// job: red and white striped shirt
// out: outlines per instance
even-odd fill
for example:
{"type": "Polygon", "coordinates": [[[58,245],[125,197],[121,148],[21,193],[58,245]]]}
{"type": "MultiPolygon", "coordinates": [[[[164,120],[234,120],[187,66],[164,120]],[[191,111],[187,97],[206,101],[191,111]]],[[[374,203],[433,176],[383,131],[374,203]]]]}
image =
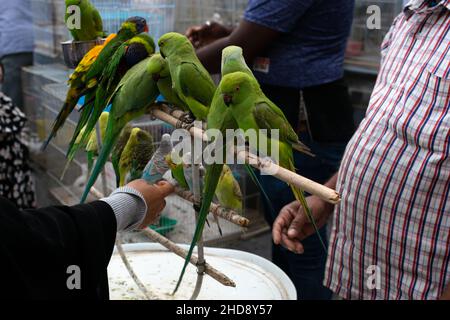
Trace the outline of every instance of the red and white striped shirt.
{"type": "Polygon", "coordinates": [[[380,71],[365,118],[348,145],[341,165],[337,187],[342,197],[342,202],[336,209],[330,243],[324,284],[341,297],[348,299],[437,299],[450,282],[450,28],[450,0],[444,0],[431,9],[424,0],[415,0],[395,20],[382,46],[382,61],[380,71]]]}

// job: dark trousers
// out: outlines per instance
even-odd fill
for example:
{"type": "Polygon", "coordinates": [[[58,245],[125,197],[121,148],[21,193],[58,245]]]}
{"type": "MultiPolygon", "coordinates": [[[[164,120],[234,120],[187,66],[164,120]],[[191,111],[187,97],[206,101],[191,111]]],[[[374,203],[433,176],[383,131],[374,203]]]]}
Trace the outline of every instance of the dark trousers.
{"type": "Polygon", "coordinates": [[[33,53],[29,52],[25,53],[20,53],[3,56],[0,62],[3,66],[4,78],[2,85],[2,90],[5,94],[11,98],[15,105],[16,105],[23,110],[24,104],[23,104],[22,81],[22,67],[28,66],[33,64],[33,53]]]}
{"type": "MultiPolygon", "coordinates": [[[[340,80],[330,84],[302,90],[308,114],[309,126],[311,130],[300,133],[300,139],[311,148],[316,157],[313,158],[296,152],[294,153],[295,165],[299,174],[320,183],[324,183],[334,174],[338,171],[341,159],[346,145],[354,130],[352,110],[346,86],[340,80]],[[336,114],[334,110],[330,112],[331,107],[341,111],[338,116],[331,117],[328,113],[336,114]],[[322,123],[325,127],[317,127],[317,123],[322,123]],[[328,129],[338,130],[334,134],[328,129]],[[324,112],[322,119],[319,115],[324,112]],[[312,122],[311,116],[315,117],[312,122]]],[[[288,275],[293,282],[297,290],[298,299],[313,300],[325,300],[331,298],[332,292],[323,286],[323,281],[327,254],[324,250],[317,235],[312,235],[303,241],[305,252],[300,255],[292,253],[281,246],[273,244],[272,253],[272,261],[288,275]]],[[[271,227],[281,208],[295,199],[288,185],[274,177],[265,175],[260,177],[261,182],[270,199],[271,206],[264,199],[265,217],[271,227]]],[[[294,128],[298,127],[300,96],[300,89],[284,88],[269,86],[262,86],[263,90],[268,97],[282,109],[294,128]]],[[[321,238],[327,242],[326,226],[320,230],[321,238]]]]}

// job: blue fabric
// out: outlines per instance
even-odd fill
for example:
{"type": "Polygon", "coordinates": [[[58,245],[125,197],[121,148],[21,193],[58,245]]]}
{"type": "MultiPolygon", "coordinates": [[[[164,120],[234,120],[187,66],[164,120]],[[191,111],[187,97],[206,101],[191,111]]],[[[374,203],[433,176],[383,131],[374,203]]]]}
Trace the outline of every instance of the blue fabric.
{"type": "Polygon", "coordinates": [[[300,88],[327,83],[343,77],[343,62],[347,39],[349,35],[353,16],[354,0],[250,0],[244,15],[245,20],[258,24],[283,33],[270,47],[262,57],[270,59],[270,63],[268,73],[255,70],[255,75],[261,83],[273,85],[300,88]]]}
{"type": "MultiPolygon", "coordinates": [[[[272,261],[284,271],[294,283],[297,291],[298,299],[303,300],[326,300],[331,298],[331,291],[323,286],[323,281],[327,254],[322,247],[317,235],[313,235],[302,241],[305,251],[301,255],[293,253],[281,246],[273,245],[272,250],[272,261]]],[[[295,165],[301,175],[320,183],[324,183],[338,171],[345,148],[346,143],[334,144],[319,143],[312,141],[305,133],[299,137],[305,144],[309,146],[316,157],[313,158],[297,152],[294,153],[295,161],[295,165]]],[[[290,187],[282,181],[272,176],[264,176],[260,175],[260,181],[270,198],[271,205],[264,201],[265,213],[267,222],[272,225],[282,207],[295,200],[290,187]]],[[[320,230],[321,238],[327,243],[326,227],[320,230]]]]}
{"type": "Polygon", "coordinates": [[[27,52],[32,52],[34,48],[33,25],[31,5],[30,0],[0,0],[0,59],[5,56],[11,54],[27,52]]]}

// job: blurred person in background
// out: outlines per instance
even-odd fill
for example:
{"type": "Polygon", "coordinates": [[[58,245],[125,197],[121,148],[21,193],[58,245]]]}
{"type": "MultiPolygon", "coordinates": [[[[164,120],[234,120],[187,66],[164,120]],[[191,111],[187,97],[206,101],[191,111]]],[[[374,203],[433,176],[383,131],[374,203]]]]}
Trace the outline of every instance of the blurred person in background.
{"type": "MultiPolygon", "coordinates": [[[[297,130],[301,140],[312,149],[315,159],[295,152],[295,163],[298,173],[320,183],[326,182],[338,168],[346,145],[354,131],[353,111],[350,100],[347,87],[343,79],[343,69],[344,55],[353,17],[354,0],[249,0],[243,18],[236,28],[228,28],[216,22],[209,22],[201,26],[195,26],[188,29],[186,34],[196,48],[198,56],[206,68],[212,73],[220,73],[221,53],[222,49],[230,45],[242,46],[246,61],[252,69],[264,92],[272,101],[282,109],[293,128],[297,130]],[[305,121],[298,121],[302,97],[305,104],[307,116],[305,121]]],[[[303,255],[295,254],[278,245],[273,246],[272,261],[287,273],[296,286],[299,299],[329,299],[332,293],[322,285],[326,259],[326,254],[316,234],[303,241],[305,249],[303,255]]],[[[287,184],[271,176],[261,176],[261,181],[270,199],[273,209],[265,202],[266,221],[272,225],[279,211],[294,198],[287,184]]],[[[326,241],[326,227],[321,229],[321,237],[326,241]]]]}
{"type": "Polygon", "coordinates": [[[16,205],[20,209],[26,209],[35,207],[35,200],[34,183],[31,170],[28,163],[29,157],[28,149],[24,142],[23,131],[26,121],[25,116],[18,107],[13,104],[12,100],[0,91],[0,195],[6,198],[16,205]]]}
{"type": "Polygon", "coordinates": [[[0,0],[0,66],[2,77],[0,77],[2,91],[11,98],[14,103],[23,110],[22,80],[21,71],[22,67],[32,65],[33,61],[34,40],[33,35],[33,26],[31,4],[30,0],[0,0]]]}

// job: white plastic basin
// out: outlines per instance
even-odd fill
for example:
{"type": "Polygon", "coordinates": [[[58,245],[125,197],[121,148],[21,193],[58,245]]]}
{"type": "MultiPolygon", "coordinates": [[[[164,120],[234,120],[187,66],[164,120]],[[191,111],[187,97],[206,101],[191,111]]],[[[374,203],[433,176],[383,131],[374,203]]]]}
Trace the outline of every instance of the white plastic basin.
{"type": "MultiPolygon", "coordinates": [[[[212,266],[226,275],[236,283],[236,288],[225,287],[207,275],[204,276],[202,289],[198,297],[199,300],[295,300],[297,295],[294,285],[284,272],[271,262],[265,259],[250,253],[234,250],[214,248],[205,248],[206,261],[212,266]]],[[[180,288],[175,296],[171,295],[183,265],[184,260],[157,243],[139,243],[122,245],[134,270],[134,271],[150,292],[160,299],[189,299],[194,289],[197,275],[195,266],[189,265],[180,288]]],[[[115,250],[108,268],[110,292],[110,298],[114,300],[145,299],[143,295],[128,273],[120,257],[115,250]]],[[[187,245],[179,245],[187,250],[187,245]]]]}

